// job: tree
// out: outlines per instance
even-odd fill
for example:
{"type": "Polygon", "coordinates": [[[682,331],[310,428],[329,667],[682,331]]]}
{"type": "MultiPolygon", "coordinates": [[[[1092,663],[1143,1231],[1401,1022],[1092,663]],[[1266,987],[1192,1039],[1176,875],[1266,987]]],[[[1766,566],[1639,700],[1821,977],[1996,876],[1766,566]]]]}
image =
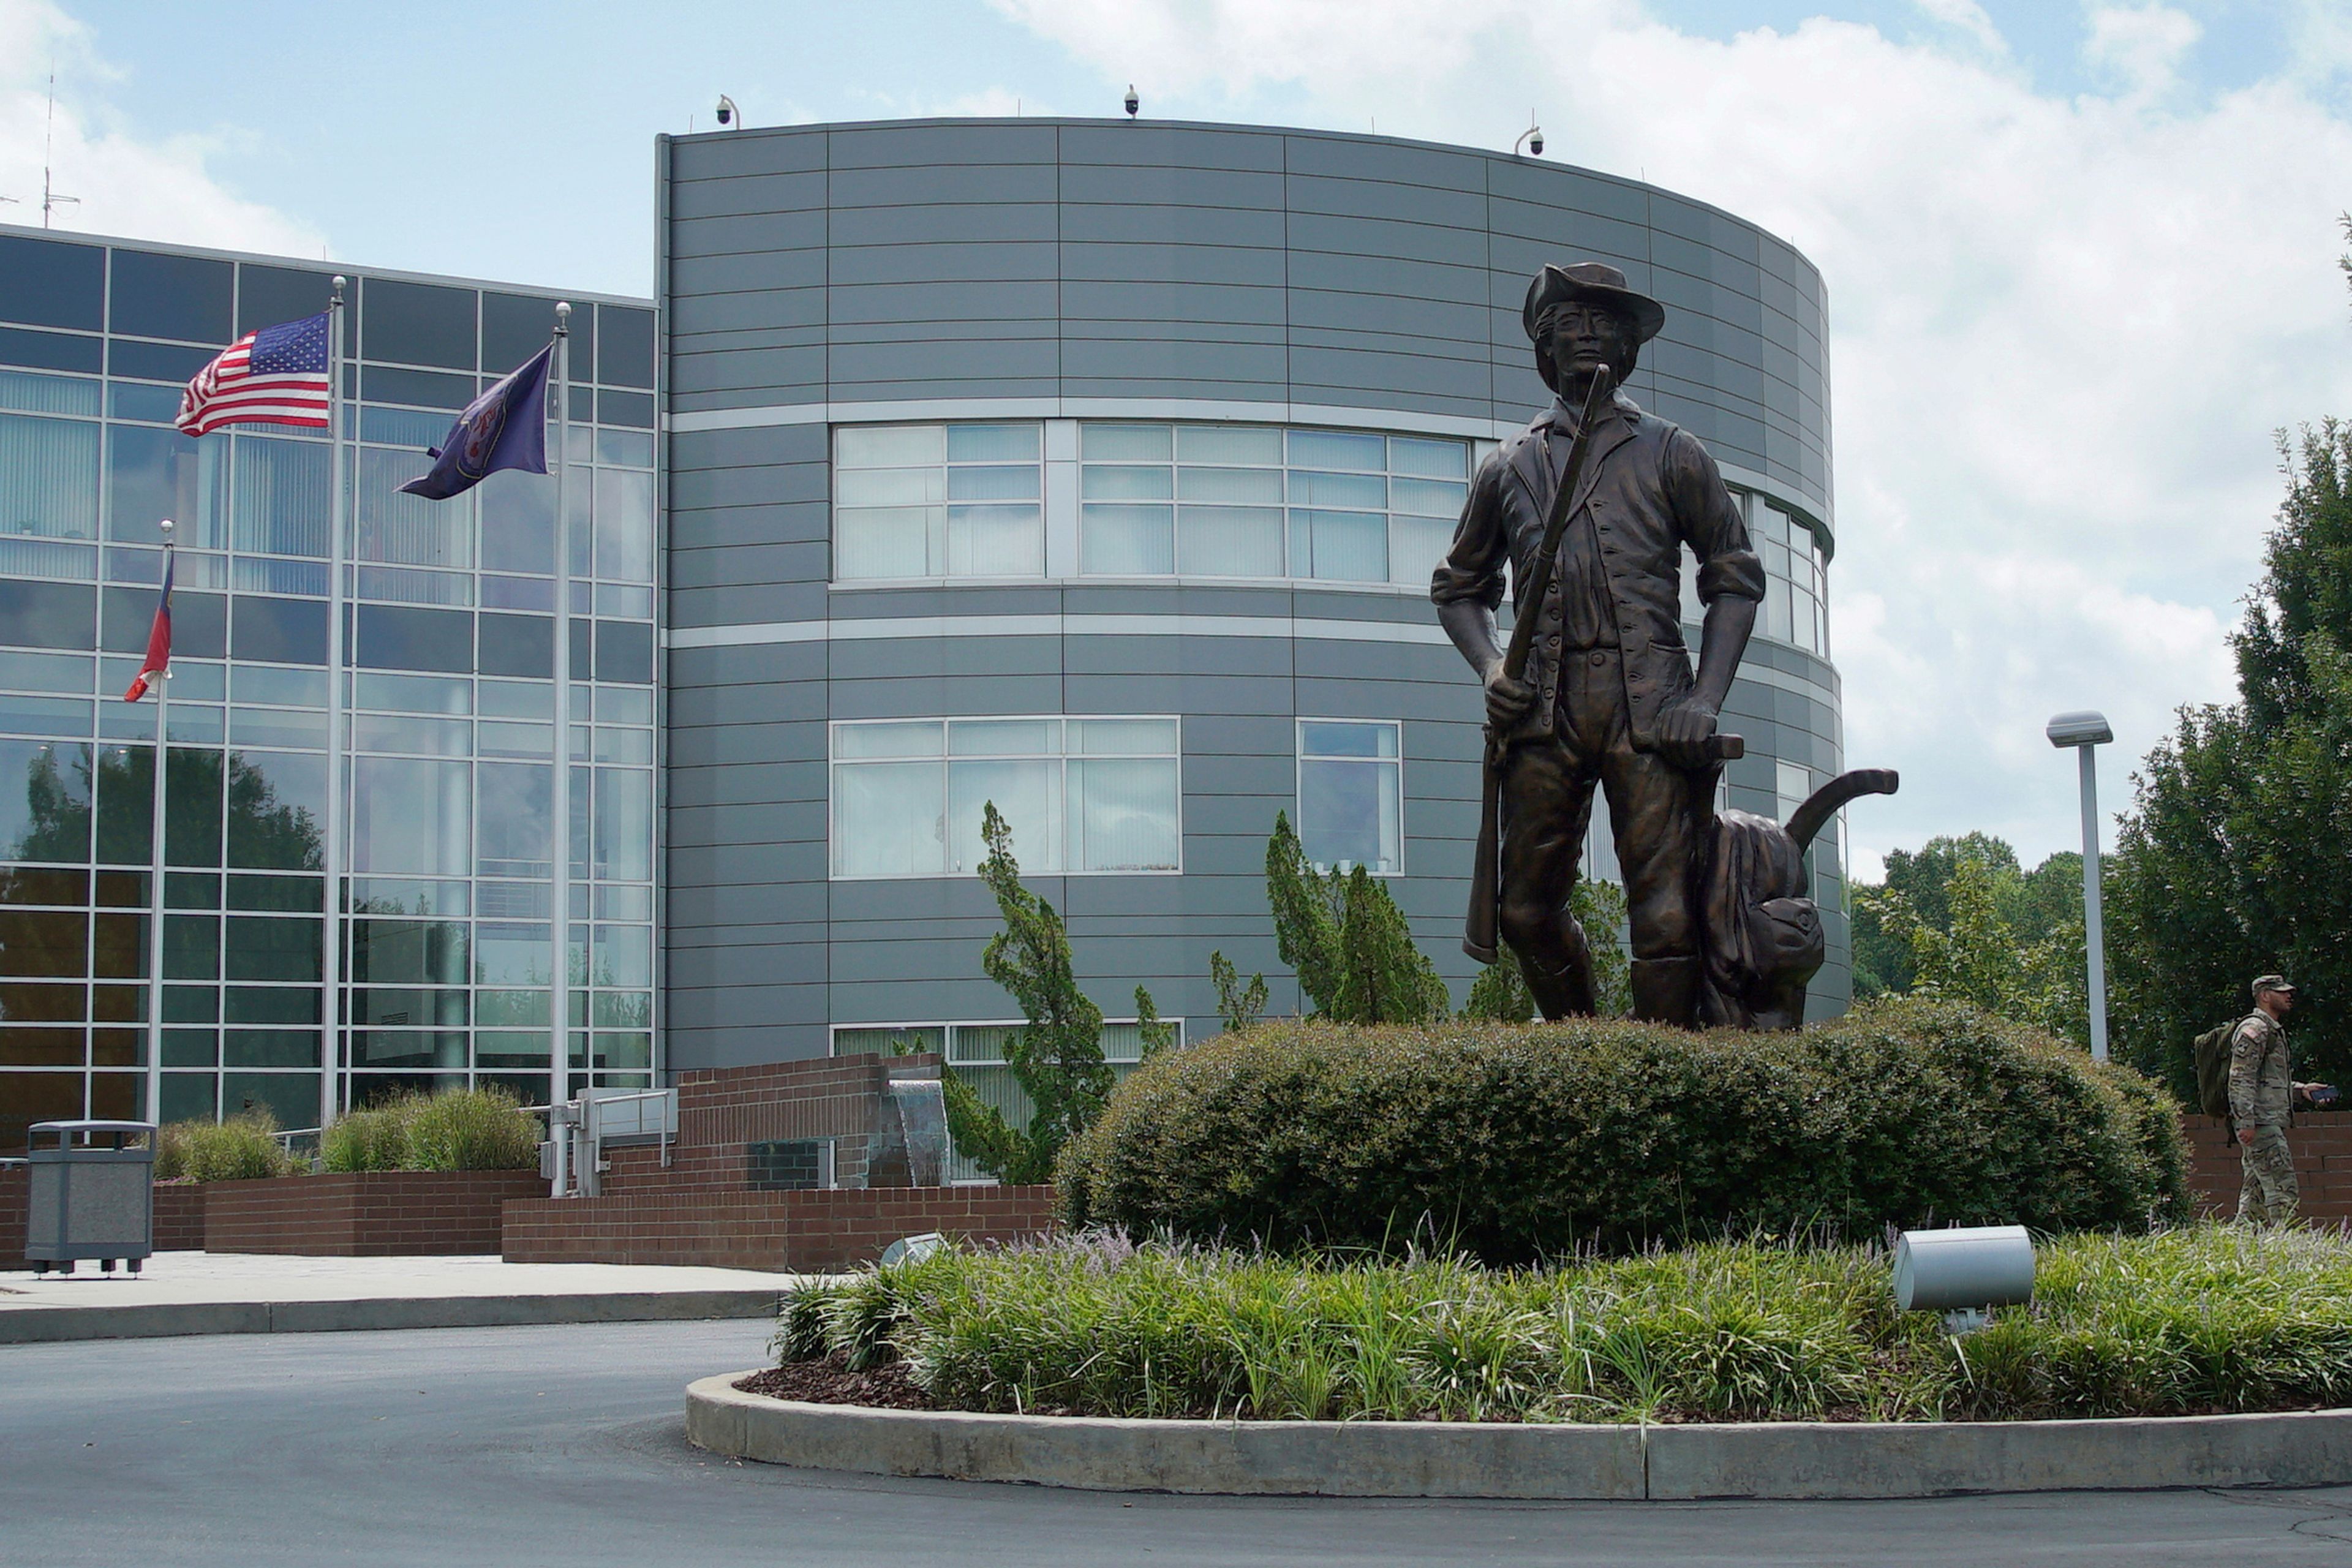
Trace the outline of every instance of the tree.
{"type": "Polygon", "coordinates": [[[1302,990],[1314,1005],[1314,1016],[1343,1023],[1433,1023],[1447,1016],[1452,1003],[1444,982],[1412,940],[1407,921],[1384,886],[1360,865],[1349,871],[1317,872],[1284,813],[1279,813],[1266,852],[1266,884],[1280,958],[1297,972],[1302,990]]]}
{"type": "MultiPolygon", "coordinates": [[[[1006,926],[991,939],[982,954],[982,970],[1017,1000],[1026,1021],[1006,1045],[1006,1064],[1035,1110],[1025,1127],[1016,1128],[950,1069],[942,1072],[943,1090],[950,1134],[958,1149],[1004,1183],[1023,1185],[1050,1181],[1060,1149],[1097,1118],[1117,1078],[1101,1049],[1102,1012],[1077,985],[1066,926],[1052,905],[1023,886],[1009,825],[991,802],[983,809],[982,837],[989,851],[978,872],[995,898],[1006,926]]],[[[1135,1001],[1145,1056],[1173,1043],[1175,1026],[1161,1021],[1148,991],[1138,985],[1135,1001]]]]}
{"type": "Polygon", "coordinates": [[[1932,838],[1916,853],[1897,849],[1888,856],[1884,882],[1854,889],[1854,957],[1858,995],[1929,994],[1963,1000],[2087,1045],[2088,1034],[2080,855],[2056,852],[2031,871],[2023,870],[2012,847],[1998,837],[1973,833],[1932,838]]]}
{"type": "Polygon", "coordinates": [[[1959,867],[1970,863],[1984,870],[2000,917],[2021,944],[2030,946],[2062,937],[2071,922],[2077,948],[2083,912],[2080,855],[2070,851],[2054,853],[2032,871],[2023,870],[2012,847],[1998,837],[1974,831],[1958,837],[1937,836],[1916,852],[1895,849],[1887,856],[1882,882],[1854,889],[1852,946],[1856,995],[1903,994],[1916,988],[1920,975],[1913,931],[1919,925],[1948,933],[1952,928],[1951,886],[1959,867]],[[1899,928],[1889,923],[1894,900],[1900,899],[1906,913],[1899,928]]]}
{"type": "Polygon", "coordinates": [[[2287,492],[2265,546],[2265,569],[2232,642],[2240,679],[2237,702],[2180,709],[2172,736],[2151,751],[2134,777],[2135,803],[2121,819],[2116,860],[2105,890],[2121,1053],[2191,1093],[2190,1044],[2197,1033],[2248,1008],[2247,981],[2264,970],[2288,973],[2317,1005],[2297,1022],[2297,1062],[2323,1078],[2352,1072],[2352,1021],[2342,1002],[2352,995],[2352,881],[2344,866],[2352,836],[2352,426],[2332,419],[2280,446],[2287,492]]]}
{"type": "MultiPolygon", "coordinates": [[[[1892,894],[1881,906],[1888,932],[1910,943],[1916,976],[1912,994],[1967,1001],[2000,1016],[2083,1041],[2087,1040],[2087,1006],[2080,921],[2039,941],[2029,941],[2003,908],[2001,875],[1983,858],[1959,858],[1945,889],[1947,922],[1940,928],[1917,915],[1903,894],[1892,894]]],[[[2009,891],[2023,883],[2012,873],[2009,891]]]]}
{"type": "Polygon", "coordinates": [[[1224,1033],[1236,1033],[1254,1025],[1263,1014],[1270,995],[1263,973],[1253,973],[1245,986],[1241,983],[1237,968],[1219,951],[1212,952],[1210,963],[1212,979],[1219,996],[1219,1009],[1224,1033]]]}

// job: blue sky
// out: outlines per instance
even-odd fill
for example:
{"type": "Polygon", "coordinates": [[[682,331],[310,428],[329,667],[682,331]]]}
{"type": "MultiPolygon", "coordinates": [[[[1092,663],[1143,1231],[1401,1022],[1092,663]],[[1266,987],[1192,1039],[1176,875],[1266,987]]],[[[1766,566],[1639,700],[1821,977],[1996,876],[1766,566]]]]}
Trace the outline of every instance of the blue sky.
{"type": "Polygon", "coordinates": [[[2125,774],[2182,705],[2231,696],[2226,647],[2279,497],[2275,433],[2352,408],[2352,301],[2334,264],[2352,190],[2352,5],[2343,0],[866,0],[861,4],[637,3],[167,5],[127,0],[0,0],[0,222],[37,215],[47,64],[58,68],[58,186],[85,199],[63,221],[90,230],[581,289],[645,293],[652,281],[652,137],[709,125],[722,90],[756,123],[941,114],[1110,114],[1131,79],[1150,117],[1304,124],[1507,147],[1534,111],[1557,159],[1642,177],[1730,208],[1795,241],[1830,282],[1839,555],[1832,572],[1832,637],[1846,686],[1849,763],[1901,767],[1904,794],[1853,812],[1859,858],[1970,827],[2006,834],[2030,860],[2075,840],[2073,770],[2040,737],[2049,712],[2095,705],[2116,721],[2103,798],[2127,801],[2125,774]]]}

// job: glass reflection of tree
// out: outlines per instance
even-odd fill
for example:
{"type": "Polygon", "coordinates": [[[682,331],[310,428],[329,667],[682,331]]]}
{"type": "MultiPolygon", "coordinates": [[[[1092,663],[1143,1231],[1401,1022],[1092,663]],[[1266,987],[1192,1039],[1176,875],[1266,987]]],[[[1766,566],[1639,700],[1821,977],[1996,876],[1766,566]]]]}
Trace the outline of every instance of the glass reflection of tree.
{"type": "Polygon", "coordinates": [[[91,767],[88,745],[71,746],[76,754],[70,780],[59,766],[59,746],[44,745],[28,763],[26,781],[26,827],[8,852],[9,860],[82,864],[88,861],[91,815],[91,767]]]}
{"type": "Polygon", "coordinates": [[[321,832],[309,807],[280,802],[272,783],[261,770],[250,764],[241,753],[230,752],[227,758],[228,839],[236,864],[268,868],[316,870],[323,868],[321,832]]]}
{"type": "MultiPolygon", "coordinates": [[[[105,747],[94,763],[88,744],[45,746],[28,762],[25,780],[25,827],[5,850],[5,860],[86,866],[91,862],[92,799],[100,801],[99,860],[110,864],[139,864],[152,858],[152,748],[105,747]],[[60,765],[63,752],[72,752],[70,765],[60,765]]],[[[219,865],[219,825],[215,817],[226,786],[228,841],[241,868],[320,870],[323,864],[323,835],[310,807],[283,801],[268,774],[239,753],[174,748],[167,784],[168,826],[173,862],[197,866],[219,865]]],[[[12,881],[27,873],[14,868],[4,874],[12,881]]]]}

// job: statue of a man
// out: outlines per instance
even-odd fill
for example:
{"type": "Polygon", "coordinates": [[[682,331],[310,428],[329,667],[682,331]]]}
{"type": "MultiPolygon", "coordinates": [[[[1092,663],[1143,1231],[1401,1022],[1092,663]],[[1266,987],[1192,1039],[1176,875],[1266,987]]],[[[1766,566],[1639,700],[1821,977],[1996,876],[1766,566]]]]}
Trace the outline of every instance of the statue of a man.
{"type": "Polygon", "coordinates": [[[1448,635],[1485,683],[1489,733],[1499,740],[1487,787],[1500,790],[1500,929],[1546,1018],[1591,1014],[1594,1005],[1587,937],[1569,908],[1597,783],[1606,797],[1630,908],[1633,1015],[1689,1026],[1699,1020],[1703,976],[1694,869],[1713,817],[1717,719],[1748,642],[1766,583],[1741,516],[1701,443],[1614,390],[1666,318],[1663,305],[1630,289],[1617,268],[1588,262],[1544,268],[1529,289],[1522,318],[1554,405],[1482,463],[1431,595],[1448,635]],[[1549,587],[1540,605],[1514,601],[1517,615],[1539,616],[1524,679],[1509,678],[1495,626],[1507,564],[1513,586],[1526,584],[1595,377],[1610,376],[1612,395],[1594,429],[1549,587]],[[1686,544],[1695,555],[1706,623],[1696,679],[1681,633],[1680,558],[1686,544]]]}

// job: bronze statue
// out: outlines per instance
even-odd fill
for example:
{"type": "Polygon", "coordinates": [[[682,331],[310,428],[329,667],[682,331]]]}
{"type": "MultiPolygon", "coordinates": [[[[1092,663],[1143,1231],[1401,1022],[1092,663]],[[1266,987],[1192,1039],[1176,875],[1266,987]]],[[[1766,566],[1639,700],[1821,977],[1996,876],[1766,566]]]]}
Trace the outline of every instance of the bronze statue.
{"type": "MultiPolygon", "coordinates": [[[[1617,390],[1666,313],[1610,265],[1547,266],[1530,286],[1522,318],[1555,404],[1482,463],[1431,593],[1443,626],[1485,684],[1488,735],[1485,806],[1465,949],[1488,963],[1508,943],[1546,1018],[1591,1014],[1593,1002],[1588,940],[1569,908],[1597,784],[1606,799],[1630,907],[1633,1015],[1676,1025],[1769,1023],[1788,1026],[1791,977],[1800,1017],[1804,983],[1822,963],[1818,914],[1804,899],[1802,849],[1778,823],[1712,809],[1722,761],[1741,754],[1739,738],[1717,734],[1717,718],[1753,627],[1766,580],[1740,513],[1699,441],[1617,390]],[[1686,544],[1696,555],[1705,625],[1696,675],[1681,635],[1680,554],[1686,544]],[[1509,652],[1497,645],[1496,618],[1508,568],[1517,616],[1509,652]]],[[[1847,797],[1884,785],[1850,774],[1824,789],[1816,821],[1801,810],[1806,840],[1847,797]]]]}

